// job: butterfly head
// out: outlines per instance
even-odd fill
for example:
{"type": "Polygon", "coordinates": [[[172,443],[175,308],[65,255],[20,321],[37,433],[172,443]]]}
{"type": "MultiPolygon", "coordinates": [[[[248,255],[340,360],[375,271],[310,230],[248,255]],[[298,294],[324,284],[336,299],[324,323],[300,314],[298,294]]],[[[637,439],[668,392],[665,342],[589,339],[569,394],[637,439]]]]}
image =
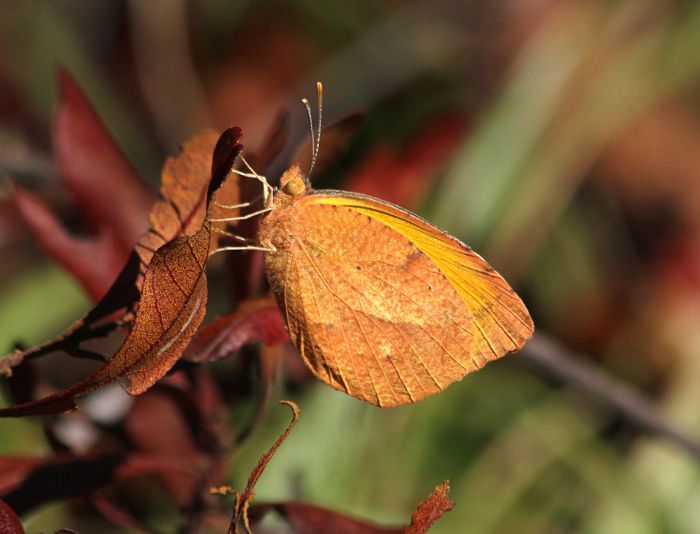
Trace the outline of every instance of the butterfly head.
{"type": "Polygon", "coordinates": [[[279,189],[284,194],[293,198],[302,196],[310,190],[310,185],[308,179],[297,164],[294,164],[281,175],[279,189]]]}

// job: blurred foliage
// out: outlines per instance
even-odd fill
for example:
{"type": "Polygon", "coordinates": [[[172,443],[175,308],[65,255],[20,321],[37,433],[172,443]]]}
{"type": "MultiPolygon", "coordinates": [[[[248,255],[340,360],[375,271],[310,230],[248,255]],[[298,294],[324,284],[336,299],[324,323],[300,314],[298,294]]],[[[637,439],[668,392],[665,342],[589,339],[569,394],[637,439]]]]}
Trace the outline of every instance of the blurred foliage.
{"type": "MultiPolygon", "coordinates": [[[[135,1],[32,1],[5,4],[0,19],[0,163],[5,173],[42,192],[69,222],[77,220],[50,162],[49,124],[55,99],[55,65],[64,64],[74,73],[128,157],[147,181],[156,185],[163,156],[204,126],[242,126],[247,147],[254,148],[279,109],[291,110],[292,146],[308,131],[298,97],[312,94],[314,80],[322,79],[326,88],[326,117],[331,120],[358,109],[369,110],[368,120],[336,168],[318,176],[318,186],[339,185],[376,146],[400,147],[438,112],[468,118],[469,129],[438,183],[428,193],[421,213],[477,248],[520,289],[532,311],[537,328],[590,355],[592,361],[649,394],[670,419],[692,434],[700,433],[697,407],[700,402],[700,216],[700,6],[699,2],[550,0],[527,2],[426,1],[233,3],[220,0],[157,0],[147,9],[135,1]]],[[[401,524],[435,483],[450,478],[455,508],[435,525],[433,532],[508,532],[693,533],[700,524],[700,469],[696,461],[668,443],[645,437],[619,417],[595,407],[564,385],[550,383],[509,357],[418,404],[384,412],[312,382],[278,379],[270,398],[293,398],[302,410],[301,420],[256,487],[258,501],[301,499],[387,524],[401,524]]],[[[88,304],[63,274],[41,257],[17,221],[2,218],[0,236],[0,351],[9,351],[15,341],[37,342],[71,323],[88,304]]],[[[231,456],[231,485],[240,489],[259,456],[276,437],[287,415],[271,409],[231,456]]],[[[83,509],[54,503],[26,520],[30,532],[46,531],[63,524],[88,532],[94,518],[83,509]]],[[[37,425],[26,421],[1,421],[4,454],[44,450],[37,425]]],[[[232,428],[245,427],[245,402],[230,412],[232,428]]],[[[149,521],[167,525],[175,512],[162,506],[149,521]]],[[[225,376],[233,365],[216,365],[217,376],[225,376]]]]}

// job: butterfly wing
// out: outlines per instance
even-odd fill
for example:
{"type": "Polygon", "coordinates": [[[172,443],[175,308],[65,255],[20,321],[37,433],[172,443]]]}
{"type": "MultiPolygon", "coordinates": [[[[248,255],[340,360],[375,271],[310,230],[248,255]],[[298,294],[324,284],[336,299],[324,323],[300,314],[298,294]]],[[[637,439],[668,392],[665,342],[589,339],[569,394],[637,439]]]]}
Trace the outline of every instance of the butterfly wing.
{"type": "Polygon", "coordinates": [[[284,315],[292,338],[309,368],[321,380],[355,397],[379,406],[394,406],[413,402],[443,389],[466,374],[511,351],[518,350],[532,334],[533,325],[525,306],[499,274],[465,245],[409,212],[374,198],[342,192],[323,191],[299,198],[283,215],[287,246],[266,257],[268,277],[284,315]]]}

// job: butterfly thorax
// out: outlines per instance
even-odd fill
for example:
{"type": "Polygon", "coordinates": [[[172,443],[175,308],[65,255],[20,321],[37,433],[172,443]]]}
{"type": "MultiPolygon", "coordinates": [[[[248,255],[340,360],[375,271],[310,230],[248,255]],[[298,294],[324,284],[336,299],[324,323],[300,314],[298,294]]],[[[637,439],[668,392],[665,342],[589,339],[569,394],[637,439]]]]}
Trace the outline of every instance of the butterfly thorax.
{"type": "Polygon", "coordinates": [[[288,250],[292,246],[298,225],[295,204],[299,199],[307,195],[311,190],[308,179],[296,163],[283,173],[280,179],[280,185],[273,198],[270,213],[265,216],[261,222],[259,232],[259,242],[268,244],[278,251],[288,250]]]}

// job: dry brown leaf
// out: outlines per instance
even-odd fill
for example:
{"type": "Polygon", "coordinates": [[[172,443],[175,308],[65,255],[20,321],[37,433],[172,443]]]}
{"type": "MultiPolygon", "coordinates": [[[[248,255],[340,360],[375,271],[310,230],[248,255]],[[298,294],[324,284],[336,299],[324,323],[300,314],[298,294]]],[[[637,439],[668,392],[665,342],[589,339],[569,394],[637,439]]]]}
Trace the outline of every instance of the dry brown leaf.
{"type": "MultiPolygon", "coordinates": [[[[211,227],[206,221],[197,232],[190,236],[179,237],[158,249],[152,257],[143,281],[140,303],[129,334],[120,348],[102,367],[80,382],[44,398],[0,410],[0,416],[19,416],[58,413],[75,409],[75,400],[121,377],[127,378],[126,390],[132,394],[143,393],[170,370],[190,342],[205,315],[207,295],[205,268],[210,249],[211,227]]],[[[228,129],[221,137],[214,151],[212,178],[207,191],[207,206],[211,203],[214,193],[224,181],[242,148],[239,142],[241,135],[240,129],[228,129]]]]}
{"type": "MultiPolygon", "coordinates": [[[[179,155],[167,159],[162,172],[160,196],[152,208],[150,216],[150,229],[140,239],[136,247],[143,262],[147,265],[154,251],[177,236],[189,236],[202,227],[206,213],[206,195],[211,175],[211,160],[214,149],[220,136],[214,130],[208,130],[197,135],[183,145],[179,155]]],[[[239,198],[237,177],[233,176],[222,185],[217,195],[217,201],[222,204],[237,204],[239,198]]],[[[225,210],[215,205],[212,208],[212,217],[219,218],[236,214],[231,210],[225,210]]],[[[223,226],[222,222],[215,226],[223,226]]],[[[212,243],[217,243],[215,238],[212,243]]]]}

